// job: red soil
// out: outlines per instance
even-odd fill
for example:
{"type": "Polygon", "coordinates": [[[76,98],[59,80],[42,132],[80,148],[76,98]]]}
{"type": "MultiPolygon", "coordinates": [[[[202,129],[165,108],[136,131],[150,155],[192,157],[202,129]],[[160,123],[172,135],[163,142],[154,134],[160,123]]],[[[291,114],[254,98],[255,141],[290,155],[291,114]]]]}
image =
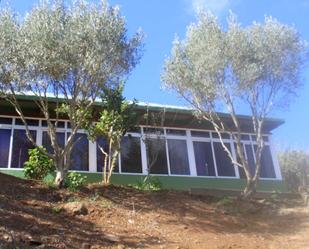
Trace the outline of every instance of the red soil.
{"type": "Polygon", "coordinates": [[[285,248],[292,249],[309,248],[309,209],[301,205],[300,200],[256,200],[246,203],[235,200],[231,202],[218,202],[215,198],[207,197],[192,196],[185,192],[165,191],[152,193],[135,190],[131,188],[111,186],[107,188],[100,185],[90,185],[75,193],[64,190],[55,190],[38,183],[0,174],[0,248],[93,248],[217,248],[223,249],[246,248],[285,248]],[[74,215],[61,207],[71,201],[84,203],[89,212],[85,215],[74,215]]]}

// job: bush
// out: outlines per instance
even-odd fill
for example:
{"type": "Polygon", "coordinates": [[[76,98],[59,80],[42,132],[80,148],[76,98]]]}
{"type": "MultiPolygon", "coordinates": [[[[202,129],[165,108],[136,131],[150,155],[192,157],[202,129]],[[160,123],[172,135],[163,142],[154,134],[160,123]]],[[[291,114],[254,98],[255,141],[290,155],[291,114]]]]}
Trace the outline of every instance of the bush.
{"type": "Polygon", "coordinates": [[[23,167],[25,177],[29,179],[42,180],[51,172],[54,170],[54,166],[52,158],[51,160],[46,154],[42,153],[47,151],[46,150],[45,148],[40,146],[40,147],[35,148],[28,151],[29,159],[28,161],[24,163],[24,169],[23,167]]]}
{"type": "Polygon", "coordinates": [[[87,177],[80,174],[76,172],[70,172],[67,177],[66,180],[65,184],[71,191],[75,191],[79,189],[81,186],[85,184],[87,177]]]}
{"type": "Polygon", "coordinates": [[[300,151],[292,150],[286,150],[286,151],[279,153],[279,164],[280,164],[283,177],[287,184],[288,189],[293,192],[297,192],[301,189],[305,189],[308,188],[309,182],[309,152],[298,150],[300,151]]]}
{"type": "Polygon", "coordinates": [[[133,187],[140,190],[145,191],[158,191],[162,189],[162,185],[159,179],[155,177],[151,176],[145,176],[147,177],[140,179],[142,180],[137,181],[137,183],[131,186],[133,187]]]}

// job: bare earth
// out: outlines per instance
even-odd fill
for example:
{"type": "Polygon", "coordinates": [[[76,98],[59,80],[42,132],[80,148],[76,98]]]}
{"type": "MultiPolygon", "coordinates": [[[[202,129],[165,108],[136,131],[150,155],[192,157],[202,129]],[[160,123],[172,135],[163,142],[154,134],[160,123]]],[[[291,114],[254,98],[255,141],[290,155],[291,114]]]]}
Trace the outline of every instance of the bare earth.
{"type": "Polygon", "coordinates": [[[256,200],[246,203],[235,200],[231,203],[219,202],[216,198],[192,196],[185,192],[167,191],[150,193],[122,187],[112,187],[105,188],[99,184],[87,186],[78,193],[73,193],[66,190],[54,190],[35,182],[23,180],[0,174],[0,248],[73,248],[80,249],[92,248],[203,248],[233,249],[238,248],[253,248],[296,249],[309,248],[309,208],[302,205],[300,200],[256,200]],[[83,203],[84,207],[88,210],[87,214],[74,214],[66,207],[69,203],[78,204],[83,203]]]}

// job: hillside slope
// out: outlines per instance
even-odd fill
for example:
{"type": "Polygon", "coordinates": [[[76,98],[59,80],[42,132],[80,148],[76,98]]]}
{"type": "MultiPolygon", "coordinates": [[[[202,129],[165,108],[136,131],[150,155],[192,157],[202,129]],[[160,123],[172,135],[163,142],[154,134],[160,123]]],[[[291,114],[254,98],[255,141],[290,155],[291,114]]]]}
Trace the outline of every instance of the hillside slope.
{"type": "Polygon", "coordinates": [[[309,248],[309,209],[301,206],[298,200],[278,200],[274,201],[256,200],[246,204],[236,200],[232,201],[224,199],[218,202],[215,198],[192,196],[184,192],[165,191],[152,193],[139,191],[131,188],[113,186],[105,188],[100,185],[89,185],[76,194],[65,190],[58,190],[50,189],[44,185],[31,181],[19,179],[11,176],[0,174],[0,248],[74,248],[78,249],[89,248],[214,248],[222,249],[243,248],[286,248],[290,249],[309,248]]]}

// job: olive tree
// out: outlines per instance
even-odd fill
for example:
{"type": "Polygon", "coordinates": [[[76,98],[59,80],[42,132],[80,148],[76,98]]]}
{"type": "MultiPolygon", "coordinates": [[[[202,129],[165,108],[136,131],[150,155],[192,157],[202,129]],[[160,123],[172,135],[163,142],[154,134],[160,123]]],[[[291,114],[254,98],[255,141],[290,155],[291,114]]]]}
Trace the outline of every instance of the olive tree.
{"type": "Polygon", "coordinates": [[[288,103],[296,93],[302,84],[299,78],[301,69],[306,57],[306,49],[305,42],[301,40],[296,30],[292,27],[281,23],[271,17],[266,17],[263,23],[255,22],[247,27],[242,27],[232,13],[227,20],[227,29],[222,27],[215,16],[210,13],[202,11],[198,16],[198,21],[188,27],[186,37],[183,41],[175,40],[171,56],[166,60],[162,77],[165,86],[175,90],[194,107],[202,118],[210,122],[217,133],[225,150],[235,166],[242,168],[245,172],[247,183],[242,195],[245,199],[255,192],[260,173],[261,163],[261,155],[264,144],[263,137],[263,127],[265,120],[271,111],[288,103]],[[248,164],[241,141],[241,126],[239,118],[240,110],[247,110],[252,117],[252,127],[256,137],[256,143],[255,156],[256,160],[254,173],[250,173],[248,164]],[[222,141],[222,132],[230,133],[236,144],[237,158],[234,158],[231,151],[222,141]],[[216,111],[226,109],[233,124],[226,123],[216,111]]]}
{"type": "Polygon", "coordinates": [[[292,150],[286,149],[288,150],[282,151],[278,154],[279,162],[282,172],[284,178],[287,183],[289,190],[295,192],[303,190],[308,188],[309,182],[309,154],[307,151],[297,150],[292,150]]]}
{"type": "Polygon", "coordinates": [[[47,120],[48,132],[53,150],[48,156],[54,161],[57,173],[55,181],[58,186],[62,186],[65,177],[70,166],[70,155],[74,144],[79,140],[74,138],[78,130],[82,128],[90,121],[92,110],[96,100],[104,89],[115,87],[136,65],[140,58],[142,35],[139,31],[128,39],[125,19],[120,15],[118,7],[109,7],[105,0],[98,4],[89,4],[84,1],[77,1],[65,7],[64,1],[53,1],[52,3],[43,2],[36,6],[23,19],[7,8],[0,11],[0,96],[12,104],[25,126],[27,137],[35,146],[35,141],[28,129],[27,121],[19,99],[20,95],[33,95],[35,104],[40,111],[40,115],[47,120]],[[57,140],[57,125],[60,118],[68,119],[71,126],[71,131],[63,149],[57,140]]]}

